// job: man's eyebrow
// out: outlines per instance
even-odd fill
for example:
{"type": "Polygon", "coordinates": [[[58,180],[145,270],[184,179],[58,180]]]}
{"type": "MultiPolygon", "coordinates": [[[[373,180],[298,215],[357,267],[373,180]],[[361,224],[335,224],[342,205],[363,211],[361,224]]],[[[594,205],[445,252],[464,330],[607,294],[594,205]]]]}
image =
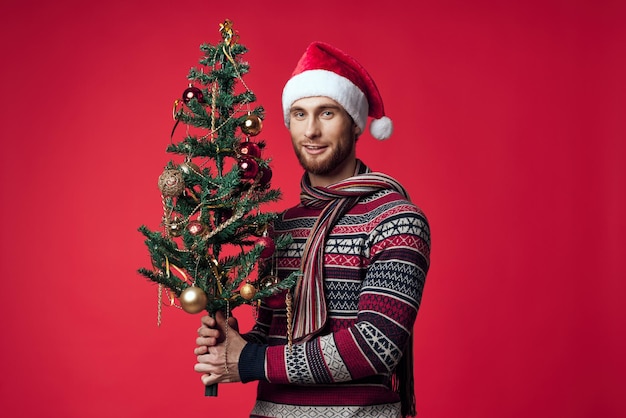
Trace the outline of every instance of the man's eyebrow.
{"type": "MultiPolygon", "coordinates": [[[[315,110],[331,109],[336,110],[341,109],[341,106],[333,103],[328,103],[326,104],[322,104],[314,107],[312,110],[317,111],[315,110]]],[[[294,106],[290,108],[290,112],[297,111],[305,111],[304,107],[298,106],[294,106]]]]}

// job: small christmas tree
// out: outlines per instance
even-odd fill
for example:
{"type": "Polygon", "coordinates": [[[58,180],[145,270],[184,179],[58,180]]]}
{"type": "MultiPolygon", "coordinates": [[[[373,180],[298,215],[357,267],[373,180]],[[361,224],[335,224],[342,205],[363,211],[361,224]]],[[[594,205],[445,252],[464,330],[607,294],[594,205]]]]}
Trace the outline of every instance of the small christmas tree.
{"type": "MultiPolygon", "coordinates": [[[[158,180],[163,206],[162,231],[152,231],[145,226],[138,228],[145,236],[153,267],[138,269],[141,274],[159,285],[159,325],[161,320],[161,299],[166,291],[171,305],[177,298],[182,309],[192,314],[205,310],[212,314],[222,309],[228,317],[231,310],[242,304],[256,304],[263,298],[292,287],[297,277],[293,275],[281,281],[273,274],[272,256],[275,250],[288,246],[290,237],[272,238],[269,229],[277,214],[260,212],[260,205],[281,199],[279,190],[270,188],[272,173],[268,160],[261,157],[265,142],[249,140],[261,132],[264,109],[260,106],[250,107],[257,99],[242,78],[249,71],[249,65],[240,59],[248,50],[240,43],[230,21],[226,20],[220,26],[222,40],[218,45],[203,44],[200,49],[205,54],[199,61],[201,68],[191,68],[188,75],[189,85],[174,105],[175,124],[167,151],[180,156],[181,162],[169,161],[158,180]],[[173,139],[180,124],[187,126],[184,138],[177,142],[173,139]],[[258,274],[252,278],[256,266],[258,274]]],[[[217,394],[208,390],[207,395],[217,394]]]]}

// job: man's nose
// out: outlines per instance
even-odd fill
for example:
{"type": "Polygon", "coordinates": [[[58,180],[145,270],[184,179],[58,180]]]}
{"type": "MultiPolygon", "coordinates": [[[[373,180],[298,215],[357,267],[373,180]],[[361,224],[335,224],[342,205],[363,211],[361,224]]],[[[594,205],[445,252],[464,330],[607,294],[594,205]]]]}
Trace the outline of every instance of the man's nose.
{"type": "Polygon", "coordinates": [[[305,131],[305,137],[312,139],[319,137],[320,133],[319,121],[315,118],[311,117],[307,122],[306,128],[305,131]]]}

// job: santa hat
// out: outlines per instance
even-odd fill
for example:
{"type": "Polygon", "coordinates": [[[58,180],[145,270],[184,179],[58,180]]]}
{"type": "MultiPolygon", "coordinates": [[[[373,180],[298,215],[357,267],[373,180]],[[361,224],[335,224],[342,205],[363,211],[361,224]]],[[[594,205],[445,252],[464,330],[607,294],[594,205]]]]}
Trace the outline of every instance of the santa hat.
{"type": "Polygon", "coordinates": [[[391,119],[385,116],[382,98],[372,78],[362,66],[352,57],[332,46],[321,42],[313,42],[308,47],[296,66],[291,78],[286,84],[283,91],[282,101],[285,125],[289,128],[290,118],[290,108],[295,101],[305,97],[322,96],[328,97],[339,103],[353,119],[363,132],[369,115],[373,119],[369,127],[373,137],[380,140],[387,139],[392,134],[393,126],[391,119]]]}

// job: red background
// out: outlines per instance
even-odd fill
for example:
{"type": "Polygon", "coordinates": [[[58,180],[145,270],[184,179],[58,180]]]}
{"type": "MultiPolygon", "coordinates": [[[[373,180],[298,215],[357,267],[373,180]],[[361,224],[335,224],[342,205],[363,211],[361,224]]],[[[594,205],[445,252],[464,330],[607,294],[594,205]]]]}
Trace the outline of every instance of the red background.
{"type": "MultiPolygon", "coordinates": [[[[253,403],[254,384],[221,385],[218,399],[205,399],[199,377],[193,370],[193,350],[198,317],[166,308],[162,327],[156,327],[156,289],[135,272],[150,262],[137,226],[158,224],[162,211],[156,179],[171,156],[165,153],[171,127],[171,105],[186,86],[186,73],[200,58],[199,43],[219,41],[218,23],[230,17],[247,48],[252,70],[245,80],[268,111],[262,136],[274,161],[274,185],[284,190],[280,209],[297,199],[300,172],[281,121],[280,91],[308,42],[327,40],[357,57],[374,76],[397,130],[390,140],[380,143],[365,135],[357,151],[368,164],[401,180],[428,216],[432,226],[432,263],[416,328],[416,387],[420,417],[621,417],[626,414],[624,285],[625,209],[626,66],[623,1],[598,1],[288,2],[112,1],[102,2],[3,2],[0,12],[2,148],[0,152],[0,283],[0,414],[4,416],[87,417],[245,416],[253,403]]],[[[251,310],[242,307],[238,314],[244,328],[251,323],[251,310]]]]}

